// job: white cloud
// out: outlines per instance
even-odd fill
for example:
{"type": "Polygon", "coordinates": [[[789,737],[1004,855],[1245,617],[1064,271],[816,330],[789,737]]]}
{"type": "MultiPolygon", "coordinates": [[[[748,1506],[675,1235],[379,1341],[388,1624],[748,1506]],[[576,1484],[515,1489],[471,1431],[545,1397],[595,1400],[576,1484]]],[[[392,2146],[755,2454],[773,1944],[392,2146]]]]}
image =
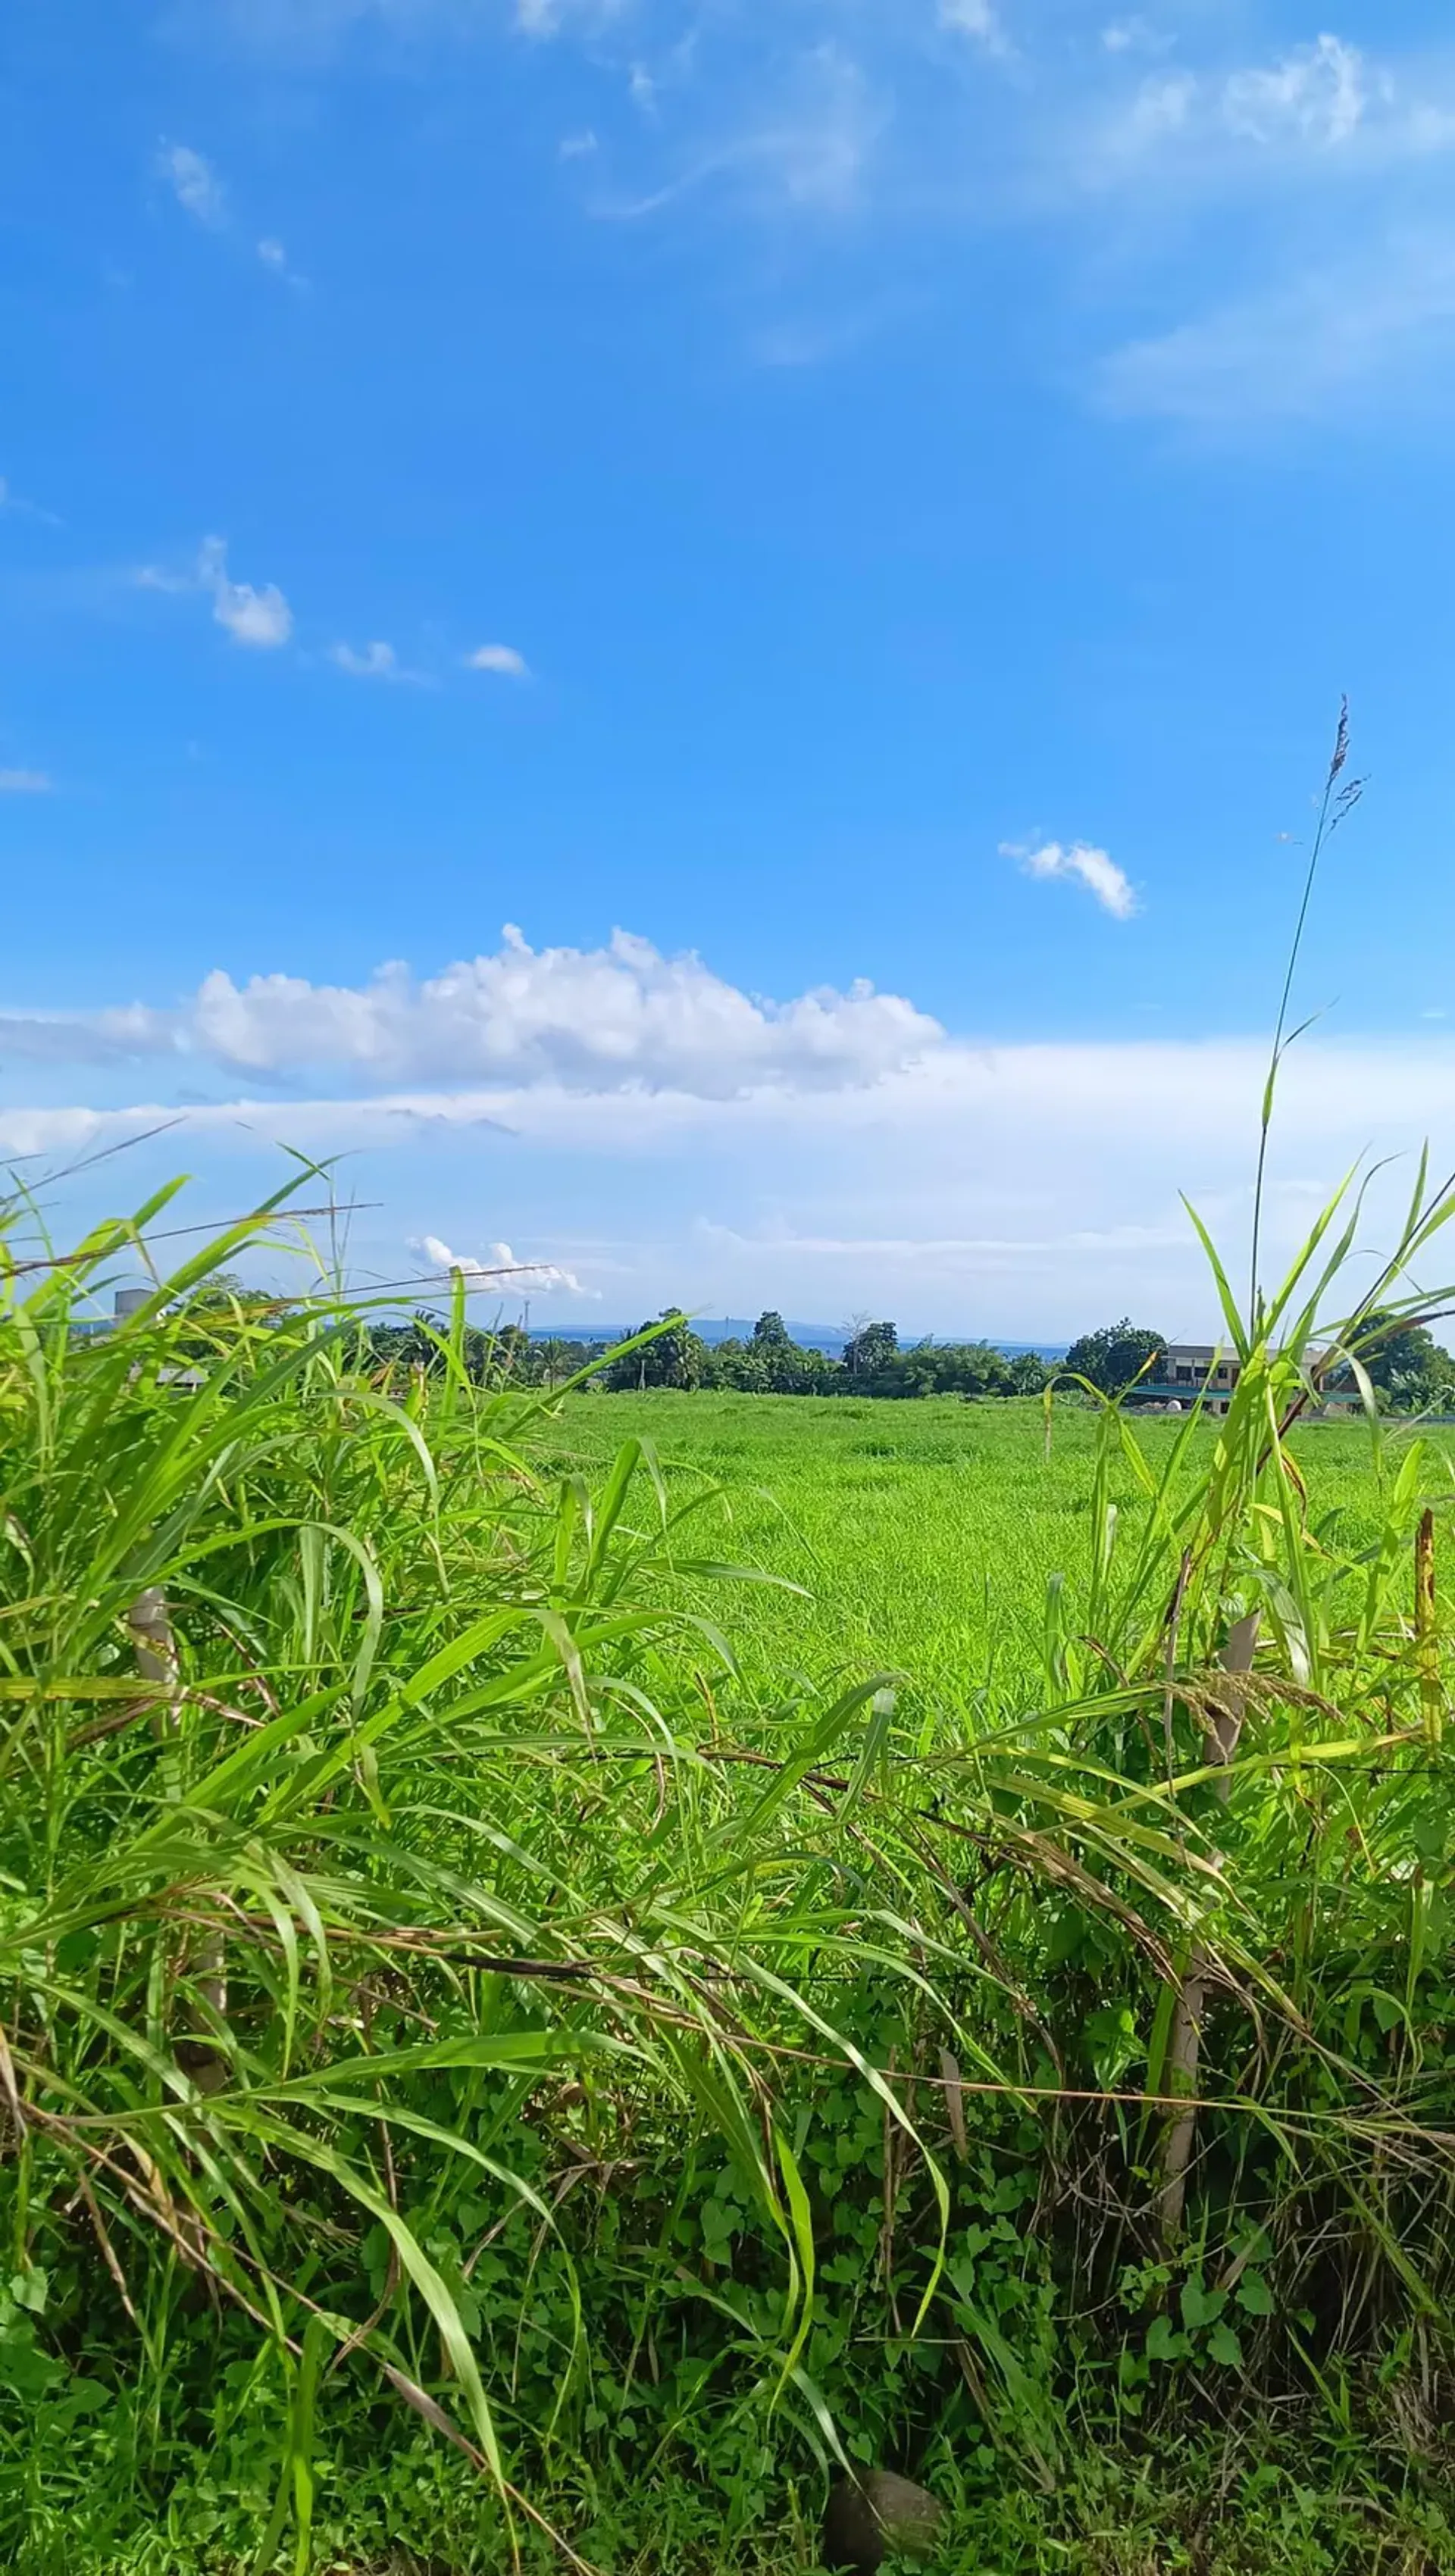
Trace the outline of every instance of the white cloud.
{"type": "Polygon", "coordinates": [[[1367,104],[1364,58],[1358,50],[1325,33],[1312,44],[1297,49],[1272,68],[1239,71],[1228,79],[1222,93],[1222,110],[1232,130],[1266,144],[1290,133],[1330,146],[1347,141],[1361,124],[1367,104]]]}
{"type": "Polygon", "coordinates": [[[195,576],[197,584],[212,595],[214,619],[241,645],[255,649],[275,649],[289,642],[293,625],[292,612],[281,590],[270,584],[259,590],[250,584],[234,582],[227,573],[225,540],[209,536],[199,551],[195,576]]]}
{"type": "Polygon", "coordinates": [[[874,150],[890,116],[886,97],[856,61],[830,40],[791,55],[733,116],[719,115],[716,135],[681,155],[676,172],[645,194],[595,212],[618,221],[642,220],[708,190],[719,190],[760,220],[780,217],[786,211],[835,218],[858,208],[874,150]]]}
{"type": "Polygon", "coordinates": [[[1197,83],[1191,74],[1171,72],[1143,80],[1127,113],[1119,141],[1135,149],[1183,132],[1190,123],[1197,94],[1197,83]]]}
{"type": "Polygon", "coordinates": [[[775,202],[836,214],[854,207],[886,112],[862,67],[831,42],[815,47],[803,60],[779,109],[720,158],[723,171],[735,167],[767,188],[775,202]]]}
{"type": "Polygon", "coordinates": [[[344,642],[338,642],[328,648],[328,657],[337,668],[354,677],[378,679],[397,684],[424,685],[424,676],[401,665],[395,650],[388,642],[375,640],[359,650],[344,642]]]}
{"type": "Polygon", "coordinates": [[[480,672],[520,679],[530,676],[525,658],[515,648],[499,643],[490,643],[478,647],[465,657],[466,667],[480,672]]]}
{"type": "MultiPolygon", "coordinates": [[[[1341,189],[1435,162],[1455,146],[1455,100],[1450,57],[1375,59],[1327,33],[1264,64],[1206,65],[1145,74],[1129,87],[1118,69],[1060,130],[1056,145],[1060,175],[1084,186],[1163,186],[1183,199],[1216,198],[1252,189],[1341,189]]],[[[1265,268],[1281,247],[1276,233],[1261,245],[1265,268]]],[[[1139,42],[1138,51],[1169,50],[1139,42]]]]}
{"type": "Polygon", "coordinates": [[[593,156],[599,149],[599,140],[593,129],[588,129],[563,137],[558,146],[558,158],[564,161],[593,156]]]}
{"type": "Polygon", "coordinates": [[[159,152],[156,165],[159,175],[166,179],[183,209],[198,222],[209,228],[219,229],[227,219],[227,203],[225,187],[203,154],[186,145],[163,145],[159,152]]]}
{"type": "Polygon", "coordinates": [[[15,1063],[106,1065],[169,1053],[174,1045],[175,1027],[173,1015],[137,1004],[77,1015],[54,1012],[7,1012],[0,1006],[0,1056],[15,1063]]]}
{"type": "Polygon", "coordinates": [[[484,1261],[454,1252],[440,1239],[431,1235],[412,1241],[410,1247],[444,1275],[460,1277],[470,1291],[490,1290],[519,1298],[561,1290],[580,1296],[594,1295],[571,1270],[549,1263],[520,1261],[506,1242],[492,1243],[484,1261]]]}
{"type": "Polygon", "coordinates": [[[268,236],[259,240],[256,245],[257,256],[261,262],[277,271],[285,271],[287,267],[287,256],[285,246],[276,237],[268,236]]]}
{"type": "Polygon", "coordinates": [[[940,1025],[906,1001],[859,982],[846,993],[823,988],[782,1003],[755,998],[718,978],[692,953],[667,958],[645,939],[618,931],[603,950],[532,949],[512,927],[497,953],[457,963],[421,982],[402,965],[388,965],[365,987],[327,987],[285,974],[256,976],[241,987],[218,969],[178,1011],[133,1008],[92,1015],[0,1015],[0,1055],[108,1062],[125,1053],[204,1057],[239,1072],[293,1077],[326,1069],[360,1083],[499,1081],[604,1091],[676,1090],[688,1097],[729,1097],[759,1084],[830,1088],[873,1082],[942,1042],[940,1025]]]}
{"type": "MultiPolygon", "coordinates": [[[[521,31],[532,37],[549,38],[558,34],[573,16],[587,22],[608,20],[617,13],[622,0],[515,0],[515,20],[521,31]]],[[[378,0],[378,5],[390,6],[390,0],[378,0]]]]}
{"type": "Polygon", "coordinates": [[[42,794],[50,792],[53,783],[46,772],[28,768],[0,768],[0,794],[42,794]]]}
{"type": "Polygon", "coordinates": [[[939,19],[943,26],[976,38],[993,51],[1005,51],[1005,38],[998,11],[991,0],[939,0],[939,19]]]}
{"type": "MultiPolygon", "coordinates": [[[[1234,1258],[1246,1231],[1266,1046],[1255,1039],[991,1046],[948,1038],[874,1081],[834,1089],[768,1076],[741,1093],[565,1085],[557,1079],[510,1079],[454,1089],[400,1088],[366,1099],[245,1095],[187,1111],[184,1132],[147,1149],[153,1166],[270,1154],[279,1142],[322,1157],[348,1148],[379,1156],[369,1179],[389,1189],[392,1148],[412,1195],[428,1153],[440,1187],[477,1189],[482,1154],[492,1155],[492,1189],[540,1188],[540,1207],[596,1187],[631,1200],[633,1223],[623,1309],[644,1314],[672,1297],[713,1312],[754,1312],[763,1303],[824,1320],[865,1305],[921,1328],[1062,1336],[1127,1310],[1188,1339],[1216,1329],[1215,1298],[1176,1193],[1185,1187],[1234,1258]]],[[[1438,1168],[1455,1165],[1455,1041],[1427,1029],[1411,1040],[1303,1041],[1287,1058],[1275,1122],[1270,1237],[1275,1254],[1307,1233],[1309,1198],[1333,1186],[1358,1153],[1405,1153],[1429,1134],[1438,1168]]],[[[162,1100],[128,1107],[0,1108],[0,1153],[65,1157],[139,1136],[177,1114],[162,1100]]],[[[1365,1238],[1387,1241],[1388,1204],[1375,1192],[1365,1238]]],[[[550,1219],[535,1213],[507,1220],[529,1242],[550,1219]]],[[[1389,1201],[1408,1195],[1408,1168],[1390,1175],[1389,1201]]]]}
{"type": "Polygon", "coordinates": [[[1455,363],[1455,248],[1446,235],[1420,233],[1377,242],[1353,255],[1260,291],[1115,352],[1096,369],[1091,386],[1100,405],[1114,414],[1148,416],[1238,436],[1270,421],[1318,418],[1373,391],[1382,396],[1408,388],[1412,370],[1428,370],[1434,358],[1455,363]]]}
{"type": "Polygon", "coordinates": [[[1042,880],[1067,880],[1083,883],[1104,909],[1120,920],[1130,919],[1138,910],[1137,897],[1126,874],[1103,849],[1079,842],[1068,846],[1052,841],[1033,847],[1002,843],[1002,855],[1016,857],[1026,874],[1042,880]]]}
{"type": "Polygon", "coordinates": [[[0,475],[0,515],[13,515],[57,528],[63,524],[56,514],[15,492],[4,475],[0,475]]]}

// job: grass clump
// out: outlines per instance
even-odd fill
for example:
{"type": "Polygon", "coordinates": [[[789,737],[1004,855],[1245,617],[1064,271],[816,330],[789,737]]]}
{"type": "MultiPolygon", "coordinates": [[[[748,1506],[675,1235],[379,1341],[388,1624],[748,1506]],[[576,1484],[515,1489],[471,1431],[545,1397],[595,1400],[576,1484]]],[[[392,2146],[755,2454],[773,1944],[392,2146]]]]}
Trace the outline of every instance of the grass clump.
{"type": "MultiPolygon", "coordinates": [[[[288,1306],[201,1298],[211,1275],[287,1222],[284,1202],[209,1243],[110,1335],[78,1334],[85,1303],[156,1234],[164,1197],[62,1256],[9,1254],[0,1324],[0,2215],[11,2264],[0,2312],[0,2539],[16,2565],[150,2568],[390,2563],[806,2567],[829,2464],[891,2462],[930,2477],[989,2564],[1204,2568],[1322,2568],[1438,2564],[1450,2389],[1452,2052],[1450,1764],[1435,1533],[1449,1484],[1417,1439],[1375,1459],[1358,1527],[1313,1502],[1297,1428],[1332,1367],[1357,1367],[1369,1333],[1432,1304],[1400,1290],[1452,1211],[1421,1183],[1391,1265],[1341,1320],[1353,1225],[1336,1202],[1278,1293],[1228,1321],[1243,1367],[1227,1418],[1138,1430],[1114,1403],[1077,1420],[1086,1490],[1010,1650],[914,1691],[851,1650],[832,1674],[762,1650],[780,1576],[724,1558],[712,1485],[668,1477],[639,1431],[597,1463],[564,1460],[558,1398],[472,1381],[461,1299],[428,1370],[377,1367],[356,1308],[329,1283],[288,1306]],[[731,1645],[734,1600],[760,1606],[749,1665],[731,1645]],[[1328,2493],[1298,2475],[1291,2425],[1318,2448],[1328,2493]]],[[[1026,1475],[1055,1474],[1055,1411],[1024,1425],[1026,1475]]]]}

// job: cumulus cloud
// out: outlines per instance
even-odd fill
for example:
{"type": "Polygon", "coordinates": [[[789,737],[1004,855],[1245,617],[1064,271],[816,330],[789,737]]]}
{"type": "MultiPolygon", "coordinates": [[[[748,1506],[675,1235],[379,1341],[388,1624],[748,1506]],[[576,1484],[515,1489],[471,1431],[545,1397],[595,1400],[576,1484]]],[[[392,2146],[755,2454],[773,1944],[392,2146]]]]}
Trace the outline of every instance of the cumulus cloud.
{"type": "Polygon", "coordinates": [[[1130,919],[1138,909],[1138,900],[1127,875],[1105,850],[1079,842],[1068,846],[1052,841],[1033,847],[1002,843],[1002,855],[1016,858],[1027,875],[1042,880],[1066,880],[1082,883],[1102,907],[1120,921],[1130,919]]]}
{"type": "Polygon", "coordinates": [[[466,668],[499,676],[522,679],[528,676],[528,666],[522,654],[514,648],[500,643],[486,643],[475,649],[465,657],[466,668]]]}
{"type": "Polygon", "coordinates": [[[667,958],[645,939],[618,930],[603,950],[534,949],[510,926],[499,949],[420,980],[404,964],[385,965],[366,987],[321,986],[286,974],[259,975],[239,987],[222,969],[209,974],[189,1002],[170,1012],[145,1008],[72,1016],[0,1015],[0,1051],[57,1059],[68,1046],[72,1061],[113,1061],[122,1053],[201,1056],[241,1073],[291,1078],[327,1070],[361,1085],[484,1080],[599,1090],[676,1090],[688,1096],[729,1097],[754,1086],[831,1087],[872,1082],[943,1041],[940,1025],[905,1000],[857,982],[847,993],[822,988],[782,1003],[753,997],[714,975],[694,953],[667,958]]]}
{"type": "Polygon", "coordinates": [[[253,649],[277,649],[290,641],[293,625],[292,611],[280,589],[272,583],[261,588],[231,580],[227,570],[225,541],[215,536],[206,539],[199,551],[194,576],[196,585],[211,595],[214,619],[242,646],[253,649]]]}
{"type": "Polygon", "coordinates": [[[180,205],[196,222],[213,229],[221,227],[227,216],[226,190],[212,166],[201,153],[187,145],[162,145],[157,157],[157,171],[171,187],[180,205]]]}
{"type": "Polygon", "coordinates": [[[42,794],[50,792],[53,783],[48,774],[39,770],[27,768],[0,768],[0,794],[42,794]]]}
{"type": "Polygon", "coordinates": [[[593,1295],[570,1270],[550,1263],[520,1261],[506,1242],[490,1244],[485,1261],[455,1252],[436,1236],[411,1241],[411,1248],[443,1275],[461,1278],[469,1291],[490,1290],[515,1296],[529,1296],[561,1290],[580,1296],[593,1295]]]}

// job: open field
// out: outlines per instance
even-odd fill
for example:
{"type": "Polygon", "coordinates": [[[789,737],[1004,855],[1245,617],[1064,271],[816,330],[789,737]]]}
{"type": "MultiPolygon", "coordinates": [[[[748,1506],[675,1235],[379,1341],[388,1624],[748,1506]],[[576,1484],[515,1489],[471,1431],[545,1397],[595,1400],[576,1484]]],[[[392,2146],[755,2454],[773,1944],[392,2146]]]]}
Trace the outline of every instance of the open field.
{"type": "MultiPolygon", "coordinates": [[[[805,1588],[807,1601],[776,1590],[742,1589],[724,1610],[747,1682],[771,1693],[791,1665],[826,1683],[839,1673],[892,1669],[907,1677],[906,1706],[961,1712],[984,1693],[999,1699],[1038,1687],[1043,1669],[1048,1581],[1062,1574],[1074,1589],[1084,1583],[1091,1551],[1097,1415],[1072,1401],[1055,1404],[1048,1447],[1041,1402],[868,1401],[655,1391],[568,1401],[551,1436],[563,1456],[598,1471],[628,1435],[651,1443],[675,1498],[716,1485],[722,1492],[693,1528],[693,1550],[764,1568],[805,1588]]],[[[1289,1447],[1307,1481],[1311,1524],[1353,1555],[1374,1542],[1412,1433],[1391,1425],[1376,1451],[1367,1423],[1315,1425],[1293,1435],[1289,1447]]],[[[1433,1498],[1455,1490],[1445,1458],[1455,1456],[1455,1432],[1426,1437],[1423,1481],[1433,1498]]],[[[1156,1465],[1170,1454],[1180,1426],[1164,1417],[1136,1420],[1137,1443],[1156,1465]]],[[[1123,1519],[1135,1517],[1143,1498],[1129,1464],[1116,1467],[1108,1490],[1123,1519]]],[[[1194,1484],[1219,1435],[1210,1422],[1196,1432],[1186,1481],[1194,1484]]]]}

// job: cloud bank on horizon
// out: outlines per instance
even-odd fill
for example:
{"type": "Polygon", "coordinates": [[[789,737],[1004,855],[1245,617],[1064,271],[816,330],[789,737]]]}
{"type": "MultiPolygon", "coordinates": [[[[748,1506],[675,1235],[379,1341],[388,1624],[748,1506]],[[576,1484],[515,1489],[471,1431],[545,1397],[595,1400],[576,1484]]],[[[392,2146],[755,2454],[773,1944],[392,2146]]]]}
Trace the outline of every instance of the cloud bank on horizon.
{"type": "MultiPolygon", "coordinates": [[[[868,1299],[922,1327],[1063,1335],[1103,1308],[1154,1305],[1169,1329],[1212,1328],[1211,1295],[1178,1193],[1185,1185],[1215,1222],[1242,1229],[1267,1046],[1259,1038],[982,1043],[868,983],[775,1001],[740,991],[691,954],[672,958],[624,931],[599,950],[534,949],[513,929],[496,952],[421,978],[397,964],[356,989],[276,973],[238,983],[219,970],[177,1008],[141,1003],[77,1014],[0,1013],[0,1060],[29,1065],[35,1098],[0,1107],[0,1156],[27,1158],[30,1176],[136,1139],[166,1161],[201,1152],[214,1176],[285,1146],[313,1158],[362,1157],[393,1199],[425,1186],[453,1230],[489,1192],[520,1194],[520,1155],[529,1156],[533,1213],[523,1254],[501,1239],[463,1254],[427,1219],[407,1240],[435,1275],[508,1300],[539,1294],[647,1312],[675,1298],[720,1309],[771,1303],[820,1317],[868,1299]],[[135,1094],[139,1067],[215,1076],[218,1096],[135,1094]],[[674,1209],[622,1230],[630,1173],[650,1171],[674,1209]],[[577,1240],[560,1237],[561,1208],[591,1204],[577,1240]],[[126,1092],[108,1102],[84,1096],[88,1074],[126,1092]]],[[[1455,1162],[1455,1042],[1434,1030],[1415,1039],[1307,1039],[1289,1055],[1280,1098],[1271,1238],[1293,1240],[1351,1160],[1350,1141],[1398,1154],[1430,1131],[1455,1162]]],[[[398,1268],[381,1248],[375,1275],[398,1268]]]]}

